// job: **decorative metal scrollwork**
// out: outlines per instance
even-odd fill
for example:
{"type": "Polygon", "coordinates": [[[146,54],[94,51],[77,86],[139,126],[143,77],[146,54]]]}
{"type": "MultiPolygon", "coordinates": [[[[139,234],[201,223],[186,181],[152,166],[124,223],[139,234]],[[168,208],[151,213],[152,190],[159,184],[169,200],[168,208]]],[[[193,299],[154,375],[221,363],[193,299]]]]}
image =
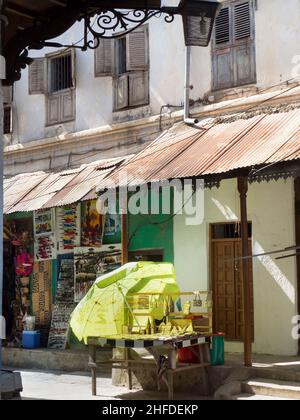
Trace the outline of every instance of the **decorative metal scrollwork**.
{"type": "Polygon", "coordinates": [[[176,14],[170,11],[166,12],[162,10],[136,10],[124,11],[112,9],[102,12],[93,23],[91,17],[85,17],[85,28],[86,34],[91,34],[94,39],[88,41],[86,38],[86,47],[92,49],[98,48],[101,39],[110,39],[122,37],[132,32],[144,24],[153,17],[159,17],[163,14],[165,14],[164,19],[166,23],[173,23],[176,14]]]}

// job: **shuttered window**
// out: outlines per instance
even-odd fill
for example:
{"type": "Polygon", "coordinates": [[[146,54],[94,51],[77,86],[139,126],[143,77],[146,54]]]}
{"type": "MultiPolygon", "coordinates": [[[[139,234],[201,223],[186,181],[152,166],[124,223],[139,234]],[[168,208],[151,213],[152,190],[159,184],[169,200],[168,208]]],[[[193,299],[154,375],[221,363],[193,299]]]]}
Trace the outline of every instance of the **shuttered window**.
{"type": "Polygon", "coordinates": [[[95,51],[95,76],[97,77],[110,76],[114,74],[114,67],[115,63],[114,56],[114,40],[110,39],[104,39],[100,41],[99,47],[95,51]]]}
{"type": "Polygon", "coordinates": [[[51,93],[60,91],[71,88],[73,87],[72,74],[72,60],[71,53],[50,59],[50,91],[51,93]]]}
{"type": "Polygon", "coordinates": [[[50,54],[44,58],[39,58],[35,59],[29,69],[29,94],[33,95],[44,94],[46,103],[46,126],[55,125],[75,120],[76,111],[75,96],[76,79],[75,81],[75,51],[72,49],[53,54],[50,54]]]}
{"type": "Polygon", "coordinates": [[[215,27],[212,57],[213,65],[213,90],[225,89],[250,84],[256,82],[255,49],[255,9],[253,0],[247,1],[243,0],[226,3],[216,20],[215,27]]]}
{"type": "Polygon", "coordinates": [[[230,42],[230,17],[229,8],[227,7],[220,11],[220,13],[216,20],[215,33],[215,41],[216,45],[218,45],[230,42]]]}
{"type": "Polygon", "coordinates": [[[148,26],[144,25],[125,37],[115,40],[101,40],[99,46],[95,51],[95,73],[96,77],[104,77],[109,76],[113,77],[114,97],[114,110],[117,111],[132,107],[136,107],[149,104],[149,45],[148,26]]]}
{"type": "Polygon", "coordinates": [[[34,59],[33,63],[30,65],[29,70],[29,94],[31,95],[42,94],[46,93],[46,78],[47,80],[46,71],[46,59],[44,58],[36,58],[38,59],[34,59]]]}

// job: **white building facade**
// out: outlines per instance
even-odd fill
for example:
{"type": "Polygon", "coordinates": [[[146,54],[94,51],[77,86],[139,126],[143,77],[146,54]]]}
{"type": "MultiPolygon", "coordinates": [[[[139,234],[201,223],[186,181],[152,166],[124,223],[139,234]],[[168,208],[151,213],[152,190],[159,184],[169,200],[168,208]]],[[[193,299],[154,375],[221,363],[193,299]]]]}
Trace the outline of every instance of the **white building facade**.
{"type": "MultiPolygon", "coordinates": [[[[13,95],[7,95],[6,118],[6,175],[12,175],[28,171],[28,161],[32,170],[44,170],[73,165],[98,158],[134,153],[159,134],[161,130],[176,121],[175,112],[183,106],[184,94],[185,49],[181,18],[177,17],[172,24],[165,24],[162,18],[154,18],[136,33],[114,42],[102,42],[96,51],[44,49],[40,51],[30,50],[31,57],[38,58],[31,67],[24,70],[20,81],[15,84],[13,95]],[[139,48],[133,48],[138,42],[139,48]]],[[[194,112],[201,114],[216,114],[216,105],[228,100],[292,87],[300,74],[299,27],[300,5],[298,0],[289,0],[283,3],[279,0],[225,1],[211,45],[207,48],[192,47],[191,98],[194,103],[194,112]]],[[[65,45],[82,43],[82,25],[78,24],[57,41],[65,45]]],[[[238,101],[232,108],[239,110],[242,105],[238,101]]],[[[296,91],[291,91],[292,96],[296,99],[296,91]]]]}
{"type": "MultiPolygon", "coordinates": [[[[185,49],[181,18],[176,18],[172,24],[165,24],[162,18],[154,18],[136,32],[118,40],[102,42],[96,51],[46,49],[41,51],[32,51],[31,55],[36,59],[30,67],[24,70],[20,81],[15,84],[12,95],[7,95],[5,123],[6,130],[5,175],[10,175],[41,170],[62,170],[97,160],[130,155],[138,152],[174,123],[182,120],[185,82],[185,49]]],[[[300,103],[300,0],[232,0],[223,2],[223,7],[216,24],[211,45],[207,48],[192,47],[191,86],[192,114],[200,118],[212,117],[254,109],[267,104],[273,107],[300,103]]],[[[254,352],[296,356],[299,342],[292,337],[293,319],[298,313],[298,283],[296,258],[278,261],[271,256],[253,261],[254,319],[254,352]]],[[[240,218],[238,197],[234,180],[222,181],[219,189],[214,188],[205,193],[205,221],[199,227],[187,227],[182,216],[174,217],[174,260],[181,289],[208,290],[212,287],[209,263],[211,256],[211,229],[214,224],[235,224],[240,218]]],[[[296,236],[294,179],[251,185],[249,192],[249,219],[251,226],[253,253],[261,253],[295,245],[296,236]]],[[[63,44],[81,43],[82,27],[78,24],[58,40],[63,44]]],[[[238,336],[227,344],[227,351],[242,351],[242,344],[238,336]]]]}

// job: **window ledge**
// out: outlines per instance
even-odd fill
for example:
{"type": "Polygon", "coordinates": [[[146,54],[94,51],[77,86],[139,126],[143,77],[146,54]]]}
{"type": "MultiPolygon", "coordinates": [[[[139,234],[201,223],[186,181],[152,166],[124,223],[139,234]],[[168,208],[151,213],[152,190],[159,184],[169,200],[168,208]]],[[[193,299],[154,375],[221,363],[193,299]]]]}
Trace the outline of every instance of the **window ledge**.
{"type": "Polygon", "coordinates": [[[258,89],[256,85],[257,84],[247,84],[249,85],[245,85],[226,89],[218,90],[214,90],[210,92],[206,95],[208,99],[208,101],[213,103],[220,102],[226,100],[238,99],[239,98],[252,96],[258,93],[258,89]]]}
{"type": "Polygon", "coordinates": [[[152,113],[151,112],[151,107],[148,105],[139,107],[135,108],[132,108],[120,111],[117,111],[113,112],[113,124],[116,124],[146,118],[150,117],[152,113]]]}
{"type": "Polygon", "coordinates": [[[50,126],[51,125],[49,125],[45,127],[44,136],[46,138],[58,137],[59,136],[68,134],[76,132],[75,131],[75,122],[73,119],[72,121],[55,124],[50,126]]]}

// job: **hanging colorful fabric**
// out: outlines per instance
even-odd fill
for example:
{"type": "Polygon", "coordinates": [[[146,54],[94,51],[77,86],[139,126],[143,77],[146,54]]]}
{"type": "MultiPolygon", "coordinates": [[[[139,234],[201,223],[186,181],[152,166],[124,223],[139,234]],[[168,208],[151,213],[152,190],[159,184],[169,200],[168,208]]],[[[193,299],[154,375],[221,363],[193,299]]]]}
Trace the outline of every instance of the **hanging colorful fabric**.
{"type": "Polygon", "coordinates": [[[33,268],[33,264],[31,255],[26,251],[22,251],[17,255],[16,260],[16,274],[19,276],[29,276],[32,272],[33,268]]]}

